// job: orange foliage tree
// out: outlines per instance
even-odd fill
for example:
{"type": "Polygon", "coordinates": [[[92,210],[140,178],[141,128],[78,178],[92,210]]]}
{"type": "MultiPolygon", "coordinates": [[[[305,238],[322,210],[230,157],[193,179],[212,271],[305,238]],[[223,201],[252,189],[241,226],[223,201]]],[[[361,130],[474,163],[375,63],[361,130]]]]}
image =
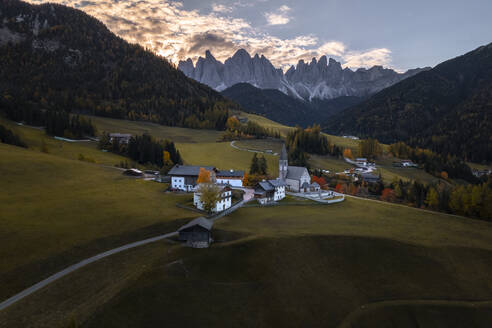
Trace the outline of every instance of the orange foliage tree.
{"type": "Polygon", "coordinates": [[[394,202],[396,198],[395,194],[393,189],[389,188],[384,188],[380,197],[381,200],[390,202],[394,202]]]}
{"type": "Polygon", "coordinates": [[[346,159],[347,158],[353,159],[353,155],[351,150],[350,148],[346,148],[345,150],[344,148],[343,155],[346,159]]]}
{"type": "Polygon", "coordinates": [[[321,186],[323,186],[327,184],[324,178],[322,177],[312,176],[312,182],[316,182],[317,183],[321,186]]]}
{"type": "Polygon", "coordinates": [[[204,183],[210,183],[211,181],[210,174],[209,170],[208,172],[205,168],[200,168],[200,170],[199,175],[197,180],[197,184],[204,183]]]}

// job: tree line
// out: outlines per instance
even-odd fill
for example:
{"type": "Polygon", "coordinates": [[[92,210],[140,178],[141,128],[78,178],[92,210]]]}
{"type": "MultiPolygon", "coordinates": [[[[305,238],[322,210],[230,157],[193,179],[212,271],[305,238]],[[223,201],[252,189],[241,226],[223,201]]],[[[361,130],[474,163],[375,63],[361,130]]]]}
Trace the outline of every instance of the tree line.
{"type": "Polygon", "coordinates": [[[394,157],[405,159],[409,159],[423,167],[426,172],[439,177],[444,171],[451,178],[463,179],[464,180],[471,183],[478,183],[479,181],[473,174],[471,168],[461,159],[455,156],[448,155],[446,156],[439,154],[427,149],[413,148],[402,142],[396,142],[398,143],[390,144],[389,151],[394,157]]]}
{"type": "Polygon", "coordinates": [[[280,132],[277,130],[266,128],[262,126],[255,122],[249,121],[246,123],[241,123],[236,116],[232,116],[227,119],[226,126],[226,131],[223,133],[222,138],[223,141],[227,141],[245,139],[250,139],[254,138],[258,139],[270,137],[280,139],[280,132]]]}
{"type": "Polygon", "coordinates": [[[148,134],[144,134],[140,136],[132,136],[127,143],[121,143],[116,139],[111,140],[109,133],[103,133],[99,141],[99,148],[125,156],[141,164],[150,164],[166,171],[170,169],[173,165],[183,163],[180,153],[175,146],[174,142],[167,140],[157,140],[148,134]]]}

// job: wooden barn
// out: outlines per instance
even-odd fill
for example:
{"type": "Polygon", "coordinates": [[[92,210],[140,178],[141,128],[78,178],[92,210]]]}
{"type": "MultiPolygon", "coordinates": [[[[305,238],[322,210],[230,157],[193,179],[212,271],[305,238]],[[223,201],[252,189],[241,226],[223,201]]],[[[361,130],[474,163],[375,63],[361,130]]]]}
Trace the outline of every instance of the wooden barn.
{"type": "Polygon", "coordinates": [[[178,229],[179,239],[181,241],[186,242],[187,245],[196,248],[208,248],[213,240],[211,234],[212,227],[214,222],[203,217],[200,217],[191,221],[187,224],[178,229]]]}

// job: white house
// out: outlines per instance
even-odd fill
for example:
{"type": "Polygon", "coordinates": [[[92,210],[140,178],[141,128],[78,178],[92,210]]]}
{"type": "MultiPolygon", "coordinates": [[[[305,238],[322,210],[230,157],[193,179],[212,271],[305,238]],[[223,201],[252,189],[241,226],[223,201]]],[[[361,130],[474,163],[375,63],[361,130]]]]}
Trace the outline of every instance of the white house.
{"type": "Polygon", "coordinates": [[[301,192],[301,187],[306,183],[310,184],[311,178],[308,171],[306,167],[288,166],[288,161],[287,152],[284,144],[279,159],[279,176],[281,180],[285,181],[286,187],[290,190],[297,192],[301,192]]]}
{"type": "MultiPolygon", "coordinates": [[[[217,185],[220,189],[220,200],[216,204],[212,211],[216,213],[223,211],[231,207],[232,203],[232,190],[229,186],[225,185],[217,185]]],[[[204,210],[204,206],[201,200],[201,194],[199,191],[199,187],[194,193],[194,204],[199,210],[204,210]]]]}
{"type": "Polygon", "coordinates": [[[171,178],[171,188],[188,192],[194,191],[196,188],[196,183],[201,167],[211,172],[214,170],[214,167],[208,166],[199,166],[181,165],[177,164],[167,173],[171,178]]]}
{"type": "Polygon", "coordinates": [[[278,201],[285,198],[285,182],[279,178],[274,180],[268,180],[259,182],[255,189],[255,197],[260,204],[266,204],[272,202],[278,201]]]}
{"type": "Polygon", "coordinates": [[[218,170],[215,172],[217,184],[227,184],[233,187],[243,187],[244,171],[232,170],[233,169],[229,170],[218,170]]]}

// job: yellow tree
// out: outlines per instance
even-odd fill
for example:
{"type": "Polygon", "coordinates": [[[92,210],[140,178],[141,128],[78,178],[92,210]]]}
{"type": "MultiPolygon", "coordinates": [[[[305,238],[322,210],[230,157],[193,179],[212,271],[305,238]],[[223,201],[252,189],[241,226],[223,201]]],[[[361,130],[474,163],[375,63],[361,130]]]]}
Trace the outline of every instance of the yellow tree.
{"type": "Polygon", "coordinates": [[[428,207],[436,209],[438,207],[439,203],[439,196],[437,192],[434,187],[430,187],[427,193],[426,199],[425,201],[428,207]]]}
{"type": "Polygon", "coordinates": [[[170,158],[170,153],[167,151],[163,151],[163,166],[171,166],[173,164],[170,158]]]}
{"type": "Polygon", "coordinates": [[[350,148],[346,148],[345,150],[344,148],[343,156],[346,158],[353,159],[353,155],[351,150],[350,148]]]}
{"type": "Polygon", "coordinates": [[[210,183],[211,181],[210,174],[209,170],[208,172],[205,168],[200,168],[200,170],[199,175],[197,180],[197,184],[204,183],[210,183]]]}
{"type": "Polygon", "coordinates": [[[213,184],[209,183],[202,183],[199,188],[198,190],[200,194],[200,201],[202,202],[204,210],[209,213],[211,213],[214,208],[216,207],[216,203],[220,200],[221,196],[221,193],[219,187],[213,184]]]}

